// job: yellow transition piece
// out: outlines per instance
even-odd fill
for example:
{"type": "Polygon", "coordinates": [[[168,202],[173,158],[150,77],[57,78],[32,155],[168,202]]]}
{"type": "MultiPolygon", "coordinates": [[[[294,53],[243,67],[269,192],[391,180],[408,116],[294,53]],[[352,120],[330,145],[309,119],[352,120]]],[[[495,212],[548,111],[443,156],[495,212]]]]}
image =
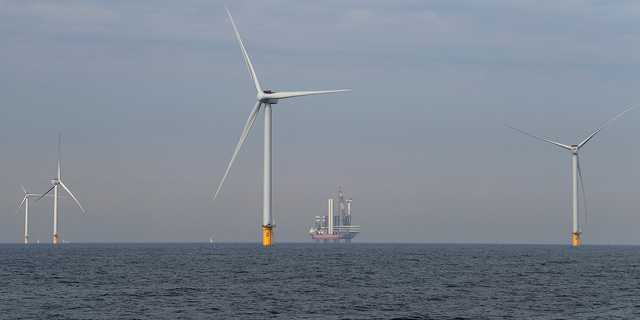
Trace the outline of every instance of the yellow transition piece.
{"type": "Polygon", "coordinates": [[[53,239],[53,243],[56,244],[58,243],[58,236],[56,235],[54,235],[53,239]]]}
{"type": "Polygon", "coordinates": [[[579,234],[575,234],[574,232],[573,237],[573,246],[580,246],[580,238],[579,234]]]}
{"type": "Polygon", "coordinates": [[[269,226],[263,226],[263,246],[273,246],[273,227],[269,226]]]}

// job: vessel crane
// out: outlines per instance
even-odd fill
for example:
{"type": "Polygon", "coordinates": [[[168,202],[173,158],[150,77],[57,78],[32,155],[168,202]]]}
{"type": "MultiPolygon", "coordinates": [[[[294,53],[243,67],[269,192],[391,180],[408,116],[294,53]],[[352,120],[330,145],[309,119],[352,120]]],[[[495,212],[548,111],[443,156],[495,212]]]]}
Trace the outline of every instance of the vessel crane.
{"type": "Polygon", "coordinates": [[[339,193],[340,205],[341,217],[341,221],[342,225],[348,225],[345,213],[345,207],[344,200],[341,187],[339,185],[339,193]]]}

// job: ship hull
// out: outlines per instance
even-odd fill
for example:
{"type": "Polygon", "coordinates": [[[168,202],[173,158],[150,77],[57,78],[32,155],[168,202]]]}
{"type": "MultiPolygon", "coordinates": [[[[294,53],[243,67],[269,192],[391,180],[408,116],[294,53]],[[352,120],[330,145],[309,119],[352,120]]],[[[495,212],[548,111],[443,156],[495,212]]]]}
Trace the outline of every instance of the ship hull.
{"type": "Polygon", "coordinates": [[[321,240],[336,240],[347,239],[351,239],[355,237],[355,234],[339,235],[319,235],[311,234],[312,239],[321,240]]]}

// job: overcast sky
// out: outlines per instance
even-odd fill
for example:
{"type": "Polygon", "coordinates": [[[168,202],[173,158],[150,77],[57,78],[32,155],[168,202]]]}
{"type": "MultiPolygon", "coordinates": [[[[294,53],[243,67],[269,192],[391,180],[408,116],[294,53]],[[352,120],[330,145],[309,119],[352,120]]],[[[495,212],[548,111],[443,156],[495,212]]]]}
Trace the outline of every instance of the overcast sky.
{"type": "MultiPolygon", "coordinates": [[[[328,198],[338,199],[338,185],[353,202],[353,224],[362,226],[354,242],[493,243],[571,244],[571,152],[504,127],[503,123],[563,144],[577,144],[622,111],[640,103],[640,5],[635,1],[339,1],[226,1],[263,88],[275,91],[353,89],[349,92],[282,100],[273,107],[273,202],[275,242],[309,242],[315,215],[326,215],[328,198]]],[[[0,1],[0,243],[24,242],[24,209],[11,219],[24,195],[14,173],[30,193],[46,192],[56,174],[58,136],[61,132],[62,179],[87,211],[83,213],[68,195],[60,201],[58,234],[69,242],[174,242],[178,241],[261,242],[263,113],[260,113],[214,204],[212,200],[255,101],[255,91],[222,1],[0,1]]],[[[581,200],[580,226],[583,244],[640,244],[640,111],[638,107],[611,123],[579,151],[587,205],[587,225],[581,200]]],[[[30,206],[30,241],[53,242],[53,200],[45,198],[30,206]]]]}

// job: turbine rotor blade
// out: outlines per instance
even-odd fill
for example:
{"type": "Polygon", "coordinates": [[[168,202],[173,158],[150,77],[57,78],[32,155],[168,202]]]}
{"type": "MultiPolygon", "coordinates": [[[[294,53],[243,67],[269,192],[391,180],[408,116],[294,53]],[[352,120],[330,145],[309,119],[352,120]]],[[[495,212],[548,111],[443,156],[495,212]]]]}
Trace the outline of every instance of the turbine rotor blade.
{"type": "Polygon", "coordinates": [[[59,181],[61,177],[60,172],[61,171],[60,168],[60,147],[61,133],[59,133],[59,137],[58,154],[58,172],[57,170],[58,175],[58,179],[59,181]]]}
{"type": "Polygon", "coordinates": [[[14,175],[16,179],[20,185],[25,195],[27,194],[27,193],[24,187],[23,186],[15,173],[14,171],[14,175]]]}
{"type": "Polygon", "coordinates": [[[55,188],[55,185],[53,186],[47,191],[37,199],[33,202],[36,202],[42,198],[42,197],[46,196],[49,192],[55,188]]]}
{"type": "MultiPolygon", "coordinates": [[[[45,194],[43,195],[30,193],[29,196],[36,196],[49,197],[53,197],[53,195],[45,194]]],[[[62,196],[58,196],[59,199],[66,199],[66,198],[62,196]]]]}
{"type": "Polygon", "coordinates": [[[62,181],[59,181],[61,186],[69,193],[79,206],[84,213],[85,211],[78,201],[68,188],[66,187],[62,181]]]}
{"type": "Polygon", "coordinates": [[[236,35],[240,46],[251,77],[258,94],[262,94],[263,92],[261,88],[256,74],[249,58],[244,47],[241,39],[233,19],[227,6],[225,4],[225,8],[226,8],[234,29],[236,35]]]}
{"type": "Polygon", "coordinates": [[[503,125],[504,125],[512,129],[522,133],[538,139],[542,140],[561,147],[569,150],[573,149],[570,146],[556,142],[537,136],[533,135],[515,128],[503,123],[503,125]]]}
{"type": "Polygon", "coordinates": [[[226,170],[222,180],[214,196],[213,200],[214,202],[221,188],[232,165],[244,141],[256,118],[262,103],[261,101],[257,101],[256,104],[252,110],[246,124],[239,141],[235,150],[232,157],[227,169],[226,170]]]}
{"type": "Polygon", "coordinates": [[[587,221],[587,211],[586,200],[586,196],[583,183],[583,179],[581,175],[581,171],[580,167],[579,156],[577,159],[577,169],[581,185],[583,194],[584,207],[585,213],[585,225],[588,224],[587,221]]]}
{"type": "Polygon", "coordinates": [[[590,136],[581,143],[578,145],[578,149],[582,147],[585,144],[594,136],[605,127],[610,123],[625,113],[639,106],[640,104],[626,110],[615,117],[608,122],[600,128],[590,136]]]}
{"type": "Polygon", "coordinates": [[[13,217],[15,217],[21,208],[23,204],[24,204],[27,199],[27,196],[25,196],[22,201],[20,205],[14,214],[13,217]]]}
{"type": "Polygon", "coordinates": [[[310,95],[330,93],[351,91],[351,89],[343,89],[342,90],[338,90],[316,91],[306,91],[284,92],[277,92],[265,94],[263,99],[282,99],[294,97],[305,96],[310,95]]]}

